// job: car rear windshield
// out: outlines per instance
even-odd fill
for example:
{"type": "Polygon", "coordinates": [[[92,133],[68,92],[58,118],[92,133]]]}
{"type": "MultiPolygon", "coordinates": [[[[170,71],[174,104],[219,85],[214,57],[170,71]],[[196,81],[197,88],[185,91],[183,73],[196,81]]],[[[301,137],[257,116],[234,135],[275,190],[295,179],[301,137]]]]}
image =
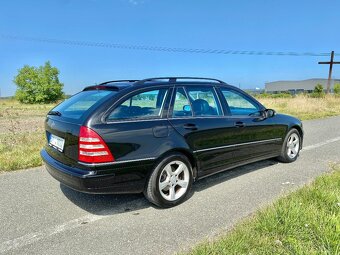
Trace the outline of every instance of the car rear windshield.
{"type": "Polygon", "coordinates": [[[90,108],[103,102],[109,97],[117,92],[113,91],[103,90],[90,90],[88,91],[83,91],[71,97],[55,107],[51,112],[57,112],[60,116],[73,119],[80,119],[90,108]]]}

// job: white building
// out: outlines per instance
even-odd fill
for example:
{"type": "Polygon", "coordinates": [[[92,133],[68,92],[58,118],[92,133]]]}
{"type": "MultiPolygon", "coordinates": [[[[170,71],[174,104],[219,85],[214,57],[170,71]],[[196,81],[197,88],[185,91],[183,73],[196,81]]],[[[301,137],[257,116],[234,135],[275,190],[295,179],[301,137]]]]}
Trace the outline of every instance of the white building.
{"type": "MultiPolygon", "coordinates": [[[[316,79],[311,79],[295,81],[278,81],[265,83],[265,91],[269,93],[289,92],[293,93],[306,92],[312,92],[317,84],[321,84],[324,88],[326,91],[327,87],[327,79],[322,79],[314,78],[316,79]]],[[[331,82],[331,90],[333,89],[334,85],[335,84],[339,83],[340,85],[340,80],[338,79],[333,79],[331,82]]]]}

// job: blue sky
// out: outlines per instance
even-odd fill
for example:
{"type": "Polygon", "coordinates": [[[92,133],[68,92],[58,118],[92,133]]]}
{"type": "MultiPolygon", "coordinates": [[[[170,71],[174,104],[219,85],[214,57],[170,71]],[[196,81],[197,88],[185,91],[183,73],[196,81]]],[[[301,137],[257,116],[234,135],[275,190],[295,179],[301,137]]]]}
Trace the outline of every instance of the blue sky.
{"type": "MultiPolygon", "coordinates": [[[[29,1],[5,0],[0,2],[0,35],[11,35],[112,43],[172,47],[237,50],[313,52],[328,52],[332,50],[340,53],[340,20],[339,15],[340,1],[274,1],[254,0],[250,1],[194,0],[196,1],[164,0],[41,0],[29,1]]],[[[320,77],[327,78],[329,68],[316,62],[328,60],[328,57],[313,57],[234,55],[177,53],[136,50],[130,50],[9,40],[0,38],[0,87],[2,96],[13,95],[16,88],[12,81],[18,70],[25,64],[39,66],[48,60],[60,70],[60,80],[65,84],[64,91],[68,94],[75,93],[86,85],[114,79],[138,79],[156,76],[202,76],[218,78],[242,88],[264,87],[265,81],[302,79],[320,77]]],[[[334,67],[333,77],[340,77],[340,65],[334,67]]]]}

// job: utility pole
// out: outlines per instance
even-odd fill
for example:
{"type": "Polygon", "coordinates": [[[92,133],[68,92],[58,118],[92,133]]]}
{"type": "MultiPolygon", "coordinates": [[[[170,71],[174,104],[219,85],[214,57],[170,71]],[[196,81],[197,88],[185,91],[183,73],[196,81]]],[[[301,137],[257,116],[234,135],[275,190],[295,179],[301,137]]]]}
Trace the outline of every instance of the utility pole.
{"type": "Polygon", "coordinates": [[[334,51],[332,51],[331,54],[331,58],[329,62],[318,62],[318,64],[328,64],[330,65],[329,70],[329,74],[327,84],[327,93],[331,92],[330,91],[330,85],[331,81],[332,73],[333,64],[340,64],[340,62],[334,62],[334,51]]]}

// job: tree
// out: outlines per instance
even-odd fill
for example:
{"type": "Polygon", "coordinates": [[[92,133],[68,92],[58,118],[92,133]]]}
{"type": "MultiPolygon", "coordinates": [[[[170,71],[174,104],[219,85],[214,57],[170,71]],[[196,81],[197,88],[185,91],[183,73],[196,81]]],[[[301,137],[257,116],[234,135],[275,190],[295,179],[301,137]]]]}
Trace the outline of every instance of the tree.
{"type": "Polygon", "coordinates": [[[56,67],[52,67],[49,61],[47,61],[44,66],[37,67],[26,65],[22,68],[18,70],[18,74],[14,78],[14,82],[17,86],[16,97],[20,102],[33,104],[34,103],[48,103],[57,101],[63,97],[63,84],[59,82],[59,71],[56,67]]]}
{"type": "Polygon", "coordinates": [[[339,84],[335,84],[333,89],[335,94],[340,94],[340,84],[338,83],[339,84]]]}

